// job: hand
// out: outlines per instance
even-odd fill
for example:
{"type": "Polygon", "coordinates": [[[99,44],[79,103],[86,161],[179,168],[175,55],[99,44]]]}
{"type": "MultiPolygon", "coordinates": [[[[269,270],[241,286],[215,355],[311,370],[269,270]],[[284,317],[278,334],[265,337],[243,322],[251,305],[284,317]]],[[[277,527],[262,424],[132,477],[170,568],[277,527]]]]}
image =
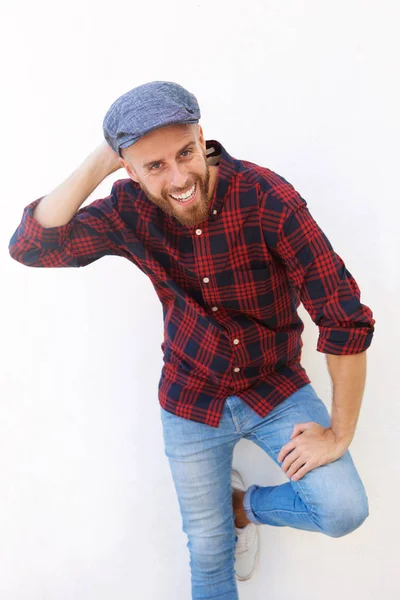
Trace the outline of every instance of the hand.
{"type": "Polygon", "coordinates": [[[337,440],[333,432],[330,428],[326,428],[315,422],[295,424],[295,426],[289,442],[282,447],[278,455],[278,461],[282,463],[282,469],[288,477],[295,481],[299,480],[308,472],[317,467],[334,461],[341,457],[346,451],[349,444],[342,441],[337,440]]]}
{"type": "Polygon", "coordinates": [[[101,144],[97,146],[89,158],[94,159],[97,164],[101,165],[104,170],[106,174],[110,174],[121,168],[122,168],[121,158],[117,154],[109,145],[104,139],[101,144]]]}

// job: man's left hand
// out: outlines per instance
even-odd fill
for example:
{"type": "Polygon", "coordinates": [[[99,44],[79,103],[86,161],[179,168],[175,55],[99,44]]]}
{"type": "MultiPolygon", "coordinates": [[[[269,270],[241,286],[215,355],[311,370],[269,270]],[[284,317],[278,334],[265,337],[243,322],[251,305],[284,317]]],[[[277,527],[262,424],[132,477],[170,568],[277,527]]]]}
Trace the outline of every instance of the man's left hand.
{"type": "Polygon", "coordinates": [[[278,455],[278,461],[282,463],[282,469],[291,480],[296,481],[300,479],[308,472],[315,468],[334,461],[341,457],[346,451],[349,444],[338,440],[333,432],[330,428],[326,428],[315,422],[308,422],[295,425],[289,442],[282,447],[278,455]]]}

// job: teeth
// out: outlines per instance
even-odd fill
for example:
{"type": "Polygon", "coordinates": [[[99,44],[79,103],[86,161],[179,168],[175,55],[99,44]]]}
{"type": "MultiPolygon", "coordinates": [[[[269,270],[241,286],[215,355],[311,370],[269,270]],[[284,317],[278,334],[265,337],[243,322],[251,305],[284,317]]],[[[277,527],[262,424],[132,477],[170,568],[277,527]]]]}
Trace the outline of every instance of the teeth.
{"type": "Polygon", "coordinates": [[[177,200],[186,200],[190,198],[193,194],[195,190],[196,185],[195,183],[189,191],[184,194],[177,196],[171,194],[171,196],[177,200]]]}

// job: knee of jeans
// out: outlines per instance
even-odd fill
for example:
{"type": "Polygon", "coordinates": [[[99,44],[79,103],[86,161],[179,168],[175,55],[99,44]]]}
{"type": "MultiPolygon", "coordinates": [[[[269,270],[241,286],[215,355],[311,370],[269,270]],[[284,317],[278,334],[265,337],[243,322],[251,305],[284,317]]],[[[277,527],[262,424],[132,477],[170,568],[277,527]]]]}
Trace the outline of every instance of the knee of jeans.
{"type": "Polygon", "coordinates": [[[359,528],[369,515],[369,509],[368,500],[365,496],[359,502],[355,502],[349,507],[337,511],[327,519],[326,518],[321,531],[330,537],[342,537],[350,533],[359,528]]]}
{"type": "Polygon", "coordinates": [[[200,572],[211,574],[220,572],[226,569],[231,569],[235,546],[235,537],[229,535],[206,536],[196,535],[191,536],[187,545],[189,549],[192,568],[200,572]]]}

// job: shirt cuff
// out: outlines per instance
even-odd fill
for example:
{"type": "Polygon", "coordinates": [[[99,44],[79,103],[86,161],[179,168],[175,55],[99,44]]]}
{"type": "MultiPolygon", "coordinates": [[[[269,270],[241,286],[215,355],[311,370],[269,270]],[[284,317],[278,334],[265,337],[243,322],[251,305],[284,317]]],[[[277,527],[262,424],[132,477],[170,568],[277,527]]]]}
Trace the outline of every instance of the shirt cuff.
{"type": "Polygon", "coordinates": [[[37,199],[25,207],[19,228],[18,237],[22,237],[35,243],[44,249],[58,249],[67,236],[72,225],[71,221],[65,225],[54,227],[46,228],[41,225],[33,215],[35,209],[44,196],[37,199]]]}
{"type": "Polygon", "coordinates": [[[358,327],[354,328],[324,327],[319,327],[319,337],[317,345],[317,351],[327,354],[342,355],[348,355],[357,354],[365,351],[371,344],[374,331],[374,326],[367,328],[358,327]]]}

